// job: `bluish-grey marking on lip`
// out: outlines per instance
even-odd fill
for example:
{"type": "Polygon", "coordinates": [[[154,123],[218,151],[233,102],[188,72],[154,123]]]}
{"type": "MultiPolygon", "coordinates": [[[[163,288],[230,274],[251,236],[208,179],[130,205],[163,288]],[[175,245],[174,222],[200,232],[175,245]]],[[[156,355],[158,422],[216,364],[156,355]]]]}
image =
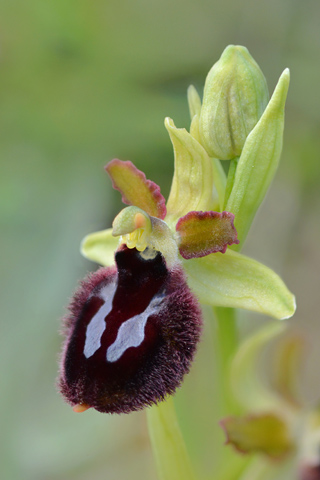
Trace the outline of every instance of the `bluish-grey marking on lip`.
{"type": "Polygon", "coordinates": [[[108,347],[106,358],[108,362],[116,362],[129,347],[138,347],[143,341],[145,336],[144,332],[147,321],[150,316],[158,313],[164,296],[162,295],[155,295],[152,299],[147,308],[140,314],[136,315],[122,323],[118,331],[116,339],[113,344],[108,347]]]}
{"type": "Polygon", "coordinates": [[[106,328],[106,324],[105,319],[107,315],[111,312],[114,295],[117,287],[117,282],[112,282],[101,289],[98,295],[98,297],[104,300],[104,303],[97,312],[92,318],[87,327],[86,332],[86,336],[84,348],[83,352],[86,358],[90,357],[100,348],[101,344],[101,338],[106,328]]]}

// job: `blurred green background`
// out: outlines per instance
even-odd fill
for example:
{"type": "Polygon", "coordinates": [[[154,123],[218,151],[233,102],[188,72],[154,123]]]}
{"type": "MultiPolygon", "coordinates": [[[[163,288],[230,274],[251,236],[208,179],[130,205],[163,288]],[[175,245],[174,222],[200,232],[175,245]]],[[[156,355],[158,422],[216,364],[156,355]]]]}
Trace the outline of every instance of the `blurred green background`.
{"type": "MultiPolygon", "coordinates": [[[[84,234],[108,227],[121,206],[119,193],[113,191],[103,167],[111,158],[130,159],[168,193],[173,167],[172,147],[163,125],[164,116],[171,116],[179,127],[189,126],[186,89],[193,82],[201,92],[206,73],[229,43],[245,45],[261,67],[272,91],[282,70],[290,66],[292,78],[287,106],[284,151],[278,175],[253,227],[245,249],[247,253],[274,268],[297,295],[298,311],[291,324],[306,335],[310,348],[302,391],[309,400],[320,394],[318,341],[320,332],[318,317],[320,255],[319,251],[320,117],[320,3],[316,0],[222,0],[138,0],[134,1],[96,0],[2,0],[0,4],[0,172],[1,278],[1,388],[0,395],[1,429],[0,470],[4,480],[85,480],[156,479],[143,412],[119,417],[103,415],[93,411],[78,416],[62,401],[55,388],[58,353],[60,349],[59,320],[79,278],[96,266],[79,256],[78,247],[84,234]]],[[[214,384],[215,369],[210,330],[207,326],[194,368],[177,396],[179,418],[198,471],[208,473],[221,447],[209,441],[217,420],[213,412],[219,402],[219,394],[214,384]]],[[[260,325],[264,318],[251,314],[248,326],[260,325]]]]}

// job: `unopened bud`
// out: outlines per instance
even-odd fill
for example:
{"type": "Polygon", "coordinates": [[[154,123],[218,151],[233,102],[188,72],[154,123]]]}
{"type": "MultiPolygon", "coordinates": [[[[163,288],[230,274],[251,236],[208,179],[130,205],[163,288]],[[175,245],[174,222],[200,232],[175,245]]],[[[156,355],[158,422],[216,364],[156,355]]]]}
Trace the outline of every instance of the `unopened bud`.
{"type": "Polygon", "coordinates": [[[213,66],[208,75],[205,84],[203,102],[200,117],[200,136],[201,142],[211,157],[227,160],[240,156],[245,140],[260,118],[268,102],[269,95],[266,81],[262,72],[245,47],[230,45],[224,51],[218,62],[213,66]]]}

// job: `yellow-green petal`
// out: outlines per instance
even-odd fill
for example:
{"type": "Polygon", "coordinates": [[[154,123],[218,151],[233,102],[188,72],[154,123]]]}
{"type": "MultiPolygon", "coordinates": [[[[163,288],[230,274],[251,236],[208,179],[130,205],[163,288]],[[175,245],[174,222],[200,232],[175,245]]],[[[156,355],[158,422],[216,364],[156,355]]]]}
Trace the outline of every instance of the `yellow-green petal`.
{"type": "MultiPolygon", "coordinates": [[[[237,230],[241,246],[242,246],[255,214],[263,199],[276,172],[278,165],[282,148],[284,121],[284,108],[289,85],[290,74],[287,68],[281,76],[273,94],[262,116],[257,124],[247,138],[237,166],[231,193],[225,206],[225,209],[235,214],[235,226],[237,230]]],[[[239,250],[240,246],[234,246],[233,249],[239,250]]]]}
{"type": "Polygon", "coordinates": [[[175,168],[173,180],[169,197],[167,204],[167,213],[166,222],[175,224],[178,219],[192,210],[205,211],[210,209],[212,202],[213,178],[211,161],[203,147],[184,129],[180,129],[176,128],[172,120],[167,117],[165,124],[173,144],[175,160],[175,168]]]}
{"type": "Polygon", "coordinates": [[[272,270],[260,263],[241,254],[231,251],[229,247],[225,254],[215,253],[202,258],[196,258],[182,261],[188,276],[188,283],[202,303],[217,306],[247,309],[269,315],[278,319],[290,318],[295,313],[295,298],[278,275],[272,270]]]}
{"type": "Polygon", "coordinates": [[[100,231],[87,235],[83,240],[80,247],[81,252],[84,257],[97,263],[104,266],[112,266],[115,262],[114,257],[114,253],[119,243],[119,239],[112,236],[112,228],[106,230],[100,231]]]}

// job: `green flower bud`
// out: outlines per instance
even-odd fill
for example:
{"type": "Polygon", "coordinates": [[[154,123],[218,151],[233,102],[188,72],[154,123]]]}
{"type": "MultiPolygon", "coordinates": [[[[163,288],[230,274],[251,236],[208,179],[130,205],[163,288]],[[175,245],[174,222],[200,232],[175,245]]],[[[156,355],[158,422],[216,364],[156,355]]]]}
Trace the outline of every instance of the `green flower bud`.
{"type": "Polygon", "coordinates": [[[260,118],[268,102],[269,95],[266,81],[262,72],[245,47],[230,45],[224,51],[220,59],[211,69],[205,82],[203,102],[200,117],[200,136],[201,142],[210,156],[224,160],[229,160],[240,156],[245,140],[260,118]]]}

